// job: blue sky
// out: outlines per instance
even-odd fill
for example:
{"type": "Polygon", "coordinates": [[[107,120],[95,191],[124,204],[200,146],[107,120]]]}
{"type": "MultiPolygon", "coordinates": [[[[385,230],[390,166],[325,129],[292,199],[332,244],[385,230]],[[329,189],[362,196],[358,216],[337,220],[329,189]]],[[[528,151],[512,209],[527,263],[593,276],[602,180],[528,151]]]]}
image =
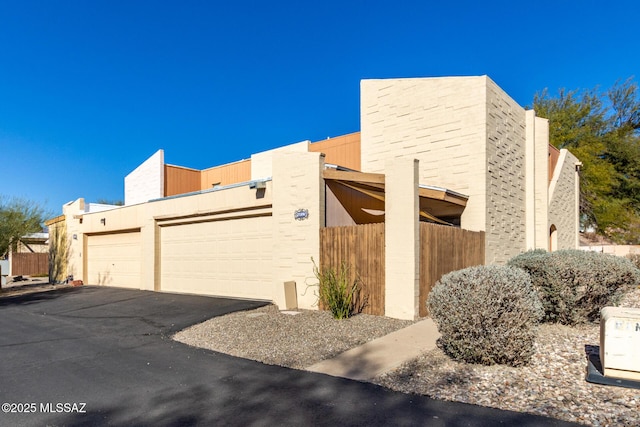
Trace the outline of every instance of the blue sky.
{"type": "Polygon", "coordinates": [[[54,215],[60,213],[62,204],[83,196],[88,203],[99,199],[124,200],[124,177],[159,148],[165,149],[165,162],[200,169],[249,157],[252,153],[308,139],[314,141],[359,130],[359,81],[368,78],[488,75],[523,107],[531,104],[534,94],[543,89],[609,87],[617,80],[640,75],[639,5],[638,1],[542,0],[535,2],[501,1],[283,1],[143,1],[139,0],[17,1],[0,0],[0,169],[3,176],[0,195],[23,197],[41,204],[54,215]]]}

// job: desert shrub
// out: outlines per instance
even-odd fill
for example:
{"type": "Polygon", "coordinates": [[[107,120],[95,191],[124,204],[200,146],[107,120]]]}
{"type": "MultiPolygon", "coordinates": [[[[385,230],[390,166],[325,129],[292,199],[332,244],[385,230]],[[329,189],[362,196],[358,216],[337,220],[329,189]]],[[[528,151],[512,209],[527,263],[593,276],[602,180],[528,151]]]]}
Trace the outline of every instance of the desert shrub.
{"type": "Polygon", "coordinates": [[[527,252],[511,259],[507,264],[525,270],[530,276],[535,289],[539,293],[545,312],[543,321],[571,325],[598,319],[600,309],[608,305],[617,305],[624,294],[640,281],[640,272],[629,260],[611,255],[578,250],[562,250],[550,253],[537,250],[527,252]]]}
{"type": "Polygon", "coordinates": [[[577,322],[593,321],[598,319],[601,308],[611,305],[617,305],[624,294],[630,290],[640,282],[640,272],[630,260],[612,255],[579,250],[561,250],[552,253],[550,258],[557,273],[559,279],[574,290],[573,295],[577,322]]]}
{"type": "Polygon", "coordinates": [[[560,279],[556,264],[552,260],[552,254],[544,250],[538,249],[519,254],[508,261],[507,265],[523,269],[529,274],[533,287],[537,292],[541,301],[544,312],[543,321],[549,323],[574,324],[579,322],[578,313],[576,309],[576,288],[572,283],[560,279]]]}
{"type": "Polygon", "coordinates": [[[444,352],[454,359],[471,363],[492,364],[496,363],[517,366],[528,363],[534,351],[534,344],[538,323],[543,313],[539,298],[532,285],[529,277],[522,269],[506,266],[478,266],[452,272],[442,277],[436,284],[430,294],[427,303],[429,311],[435,322],[441,335],[439,343],[444,352]]]}
{"type": "Polygon", "coordinates": [[[350,317],[362,308],[358,306],[360,290],[360,284],[357,275],[353,279],[348,265],[344,261],[339,268],[325,268],[321,270],[312,258],[314,274],[318,281],[317,285],[318,289],[317,296],[321,308],[329,310],[335,319],[345,319],[350,317]]]}
{"type": "Polygon", "coordinates": [[[628,258],[636,267],[636,268],[640,269],[640,253],[631,253],[626,256],[627,260],[628,258]]]}

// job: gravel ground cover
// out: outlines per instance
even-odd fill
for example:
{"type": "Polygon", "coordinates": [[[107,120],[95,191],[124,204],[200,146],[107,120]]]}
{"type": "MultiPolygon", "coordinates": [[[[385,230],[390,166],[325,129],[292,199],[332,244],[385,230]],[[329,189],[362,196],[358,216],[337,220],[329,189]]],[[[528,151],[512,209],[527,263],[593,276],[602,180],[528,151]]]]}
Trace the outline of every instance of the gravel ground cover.
{"type": "Polygon", "coordinates": [[[329,312],[313,310],[302,310],[295,315],[282,313],[273,304],[258,309],[244,312],[238,312],[215,318],[189,328],[174,335],[174,339],[187,344],[266,363],[299,369],[303,369],[325,359],[332,358],[345,351],[409,325],[415,322],[362,314],[343,320],[334,320],[329,312]]]}
{"type": "MultiPolygon", "coordinates": [[[[568,327],[560,325],[541,325],[535,347],[535,355],[531,366],[515,368],[500,365],[486,366],[453,362],[439,348],[426,352],[395,370],[375,378],[371,382],[399,391],[424,395],[439,399],[456,401],[522,412],[528,412],[596,426],[640,426],[640,390],[592,384],[585,381],[586,369],[586,346],[599,346],[599,324],[591,324],[577,327],[568,327]]],[[[302,369],[354,347],[409,325],[414,322],[361,314],[345,321],[334,320],[328,312],[302,310],[298,315],[283,314],[274,306],[267,306],[259,309],[215,318],[177,333],[173,338],[184,343],[236,356],[260,361],[264,363],[302,369]]],[[[621,305],[629,307],[640,307],[640,288],[627,295],[621,305]]]]}

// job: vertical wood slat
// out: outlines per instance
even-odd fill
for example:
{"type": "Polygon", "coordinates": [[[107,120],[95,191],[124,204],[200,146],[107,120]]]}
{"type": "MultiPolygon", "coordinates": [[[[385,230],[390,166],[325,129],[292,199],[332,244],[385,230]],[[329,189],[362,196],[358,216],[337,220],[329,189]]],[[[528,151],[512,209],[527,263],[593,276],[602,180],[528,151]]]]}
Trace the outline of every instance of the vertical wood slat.
{"type": "Polygon", "coordinates": [[[164,196],[170,196],[192,192],[200,190],[200,178],[201,172],[197,170],[165,164],[164,167],[164,196]]]}
{"type": "Polygon", "coordinates": [[[429,294],[434,285],[443,275],[456,270],[478,265],[483,265],[485,261],[485,232],[475,232],[452,227],[444,226],[421,222],[420,227],[420,283],[419,306],[419,315],[423,317],[428,315],[426,303],[429,294]]]}
{"type": "Polygon", "coordinates": [[[12,259],[12,275],[16,276],[21,275],[35,275],[48,274],[48,265],[49,253],[15,253],[11,255],[12,259]]]}
{"type": "Polygon", "coordinates": [[[385,273],[385,257],[384,223],[322,228],[320,232],[320,261],[319,265],[320,269],[333,268],[338,269],[344,261],[351,269],[352,280],[358,275],[361,285],[361,297],[366,298],[367,304],[361,312],[376,315],[384,315],[385,273]]]}

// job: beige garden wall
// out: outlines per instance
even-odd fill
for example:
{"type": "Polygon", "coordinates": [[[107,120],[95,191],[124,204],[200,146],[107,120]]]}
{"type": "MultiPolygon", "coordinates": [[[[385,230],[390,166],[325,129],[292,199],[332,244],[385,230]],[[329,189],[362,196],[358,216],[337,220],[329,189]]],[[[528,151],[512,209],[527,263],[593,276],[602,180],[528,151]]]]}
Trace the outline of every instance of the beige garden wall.
{"type": "Polygon", "coordinates": [[[597,252],[623,257],[627,257],[629,255],[640,255],[640,245],[599,245],[596,244],[592,245],[588,245],[580,246],[579,249],[581,250],[597,252]]]}
{"type": "Polygon", "coordinates": [[[317,288],[308,286],[318,282],[313,274],[312,257],[319,265],[320,229],[325,224],[324,183],[322,176],[324,168],[324,154],[313,152],[293,152],[284,151],[273,154],[273,243],[273,288],[274,302],[280,307],[286,307],[284,287],[286,282],[295,282],[298,307],[308,309],[317,308],[317,288]]]}

